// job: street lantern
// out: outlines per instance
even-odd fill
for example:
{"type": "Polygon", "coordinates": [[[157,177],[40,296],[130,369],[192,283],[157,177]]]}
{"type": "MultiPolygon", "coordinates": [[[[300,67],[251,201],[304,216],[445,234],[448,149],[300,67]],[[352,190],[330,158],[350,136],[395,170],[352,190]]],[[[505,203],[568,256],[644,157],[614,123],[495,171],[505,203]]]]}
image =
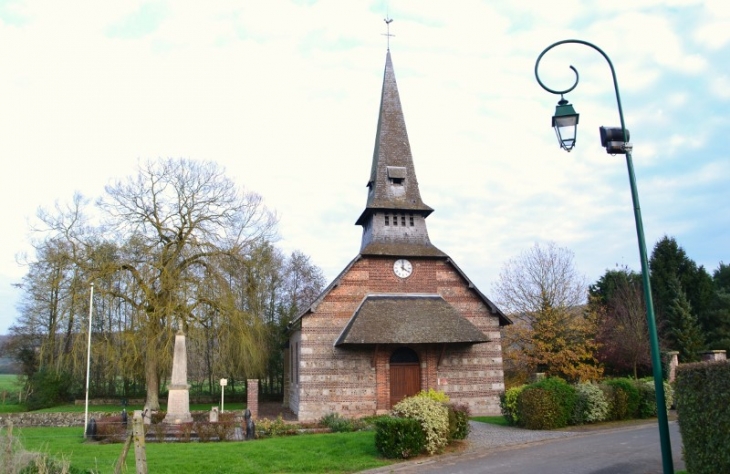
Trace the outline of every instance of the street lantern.
{"type": "Polygon", "coordinates": [[[575,145],[577,132],[577,126],[579,119],[579,114],[575,112],[573,106],[565,99],[561,95],[561,99],[556,107],[555,115],[552,118],[552,126],[554,127],[560,146],[569,153],[575,145]]]}

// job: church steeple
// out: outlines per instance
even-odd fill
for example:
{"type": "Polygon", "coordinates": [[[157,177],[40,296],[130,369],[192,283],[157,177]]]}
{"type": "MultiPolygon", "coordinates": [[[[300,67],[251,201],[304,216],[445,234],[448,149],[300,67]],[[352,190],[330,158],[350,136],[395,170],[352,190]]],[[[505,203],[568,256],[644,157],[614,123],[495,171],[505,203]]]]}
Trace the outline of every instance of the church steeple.
{"type": "Polygon", "coordinates": [[[422,201],[412,157],[390,53],[387,51],[378,123],[370,177],[368,184],[367,206],[355,224],[363,226],[363,235],[360,253],[364,255],[419,256],[447,256],[430,243],[426,226],[425,219],[434,210],[422,201]]]}

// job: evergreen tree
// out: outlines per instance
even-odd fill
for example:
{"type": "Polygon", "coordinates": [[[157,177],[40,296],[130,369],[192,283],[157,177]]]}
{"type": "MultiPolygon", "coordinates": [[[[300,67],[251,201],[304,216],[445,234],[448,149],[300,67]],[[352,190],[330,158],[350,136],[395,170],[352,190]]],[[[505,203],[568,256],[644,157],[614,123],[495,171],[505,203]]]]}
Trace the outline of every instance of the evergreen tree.
{"type": "Polygon", "coordinates": [[[709,312],[713,299],[713,279],[702,266],[698,266],[693,260],[689,258],[684,250],[672,237],[665,236],[655,244],[650,260],[652,294],[660,337],[665,340],[670,337],[671,326],[669,320],[668,313],[677,295],[673,286],[674,279],[678,280],[679,288],[683,290],[686,298],[705,335],[711,332],[717,323],[709,312]]]}
{"type": "Polygon", "coordinates": [[[718,268],[713,273],[714,294],[708,315],[708,319],[713,322],[712,328],[707,333],[707,348],[715,350],[726,350],[730,355],[730,265],[726,265],[721,262],[718,268]]]}
{"type": "Polygon", "coordinates": [[[668,320],[670,327],[668,334],[669,342],[671,348],[679,351],[679,360],[684,363],[697,361],[700,359],[699,352],[704,349],[704,338],[698,320],[692,313],[691,306],[683,290],[681,289],[679,281],[675,278],[669,285],[676,295],[668,309],[668,320]]]}

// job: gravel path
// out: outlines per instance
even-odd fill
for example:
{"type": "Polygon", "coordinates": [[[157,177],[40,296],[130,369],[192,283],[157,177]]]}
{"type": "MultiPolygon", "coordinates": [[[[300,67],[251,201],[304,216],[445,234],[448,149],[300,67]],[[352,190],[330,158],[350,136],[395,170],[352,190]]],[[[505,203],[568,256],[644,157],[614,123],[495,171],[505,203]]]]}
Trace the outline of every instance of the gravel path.
{"type": "Polygon", "coordinates": [[[520,428],[501,426],[485,423],[470,421],[471,430],[467,439],[469,444],[466,451],[474,451],[483,449],[522,444],[551,439],[568,437],[577,435],[577,432],[528,430],[520,428]]]}

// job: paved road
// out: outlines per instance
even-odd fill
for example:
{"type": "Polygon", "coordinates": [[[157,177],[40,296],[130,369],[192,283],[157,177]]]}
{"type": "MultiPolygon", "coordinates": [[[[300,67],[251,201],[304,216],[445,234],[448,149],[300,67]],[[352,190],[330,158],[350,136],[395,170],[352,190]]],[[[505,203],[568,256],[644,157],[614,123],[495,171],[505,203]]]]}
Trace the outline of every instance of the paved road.
{"type": "MultiPolygon", "coordinates": [[[[593,432],[574,433],[570,436],[499,448],[481,448],[456,455],[447,455],[399,464],[366,472],[373,473],[396,473],[400,474],[417,473],[483,474],[662,474],[662,467],[658,427],[655,422],[641,425],[593,432]]],[[[676,422],[670,422],[670,433],[675,470],[685,469],[681,457],[681,440],[676,422]]]]}

